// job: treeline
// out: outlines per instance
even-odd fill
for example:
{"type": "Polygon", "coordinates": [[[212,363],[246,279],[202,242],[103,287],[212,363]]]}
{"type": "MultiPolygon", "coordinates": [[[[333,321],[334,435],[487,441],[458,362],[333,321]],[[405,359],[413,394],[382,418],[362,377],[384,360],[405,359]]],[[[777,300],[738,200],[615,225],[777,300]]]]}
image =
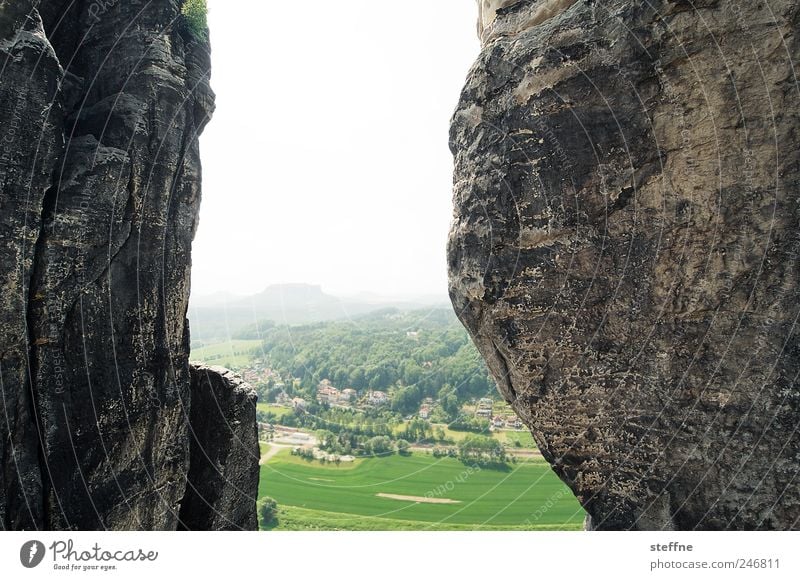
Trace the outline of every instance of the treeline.
{"type": "MultiPolygon", "coordinates": [[[[430,443],[448,443],[445,432],[441,427],[435,427],[428,421],[416,418],[406,422],[399,421],[389,413],[382,413],[369,415],[345,409],[328,409],[319,407],[316,413],[305,412],[295,413],[283,417],[278,421],[283,426],[300,428],[315,432],[321,448],[332,453],[347,454],[373,454],[382,452],[381,442],[389,441],[393,447],[399,442],[430,443]]],[[[277,419],[272,416],[260,415],[258,420],[277,419]]]]}
{"type": "Polygon", "coordinates": [[[377,436],[391,436],[401,423],[397,418],[388,413],[374,413],[366,414],[347,409],[329,408],[321,405],[311,404],[306,412],[297,412],[284,416],[278,420],[270,421],[271,413],[262,414],[259,420],[270,422],[276,422],[287,427],[301,428],[312,431],[326,430],[336,434],[343,432],[353,435],[369,438],[377,436]]]}

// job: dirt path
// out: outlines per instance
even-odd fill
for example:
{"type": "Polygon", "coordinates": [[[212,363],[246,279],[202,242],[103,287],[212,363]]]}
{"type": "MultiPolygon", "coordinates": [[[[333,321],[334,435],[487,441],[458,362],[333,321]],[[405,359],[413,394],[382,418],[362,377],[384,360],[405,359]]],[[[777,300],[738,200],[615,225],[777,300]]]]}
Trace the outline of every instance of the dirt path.
{"type": "Polygon", "coordinates": [[[379,497],[389,499],[419,503],[440,504],[457,504],[461,503],[460,501],[444,498],[435,498],[416,496],[397,495],[395,494],[377,493],[376,496],[379,497]]]}
{"type": "Polygon", "coordinates": [[[266,452],[262,455],[259,464],[263,465],[282,450],[291,448],[291,445],[283,445],[272,443],[268,443],[268,448],[266,452]]]}

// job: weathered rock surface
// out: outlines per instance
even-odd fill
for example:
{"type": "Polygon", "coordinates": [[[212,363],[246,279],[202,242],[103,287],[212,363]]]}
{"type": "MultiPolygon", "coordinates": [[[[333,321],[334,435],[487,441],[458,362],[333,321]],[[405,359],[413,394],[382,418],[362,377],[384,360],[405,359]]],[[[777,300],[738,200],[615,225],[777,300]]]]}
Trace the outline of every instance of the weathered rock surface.
{"type": "Polygon", "coordinates": [[[180,2],[169,0],[142,2],[97,2],[0,0],[0,130],[3,136],[0,158],[0,275],[4,285],[0,306],[0,376],[3,396],[0,417],[0,529],[176,529],[187,486],[191,437],[188,418],[194,408],[190,384],[187,312],[191,244],[197,224],[200,199],[200,165],[197,138],[213,112],[208,42],[191,34],[180,18],[180,2]]]}
{"type": "Polygon", "coordinates": [[[797,33],[800,10],[793,0],[766,3],[667,0],[549,1],[486,2],[479,27],[484,46],[471,72],[452,123],[451,143],[455,158],[455,212],[448,252],[452,301],[488,363],[504,396],[527,423],[547,460],[583,503],[596,529],[800,529],[800,368],[798,254],[800,247],[800,149],[798,145],[800,103],[793,65],[800,56],[797,33]]]}
{"type": "Polygon", "coordinates": [[[27,330],[26,314],[31,295],[30,288],[36,245],[41,229],[41,217],[45,191],[50,187],[52,174],[63,147],[63,124],[60,104],[56,97],[63,72],[31,1],[0,1],[0,151],[0,336],[0,521],[0,528],[16,529],[35,526],[43,522],[42,483],[38,453],[39,444],[33,403],[28,380],[28,364],[31,352],[27,330]]]}
{"type": "Polygon", "coordinates": [[[230,371],[221,367],[191,366],[191,401],[190,428],[192,437],[190,456],[189,483],[180,513],[181,524],[187,530],[254,530],[258,528],[256,509],[260,453],[256,420],[256,407],[257,395],[254,389],[230,371]]]}

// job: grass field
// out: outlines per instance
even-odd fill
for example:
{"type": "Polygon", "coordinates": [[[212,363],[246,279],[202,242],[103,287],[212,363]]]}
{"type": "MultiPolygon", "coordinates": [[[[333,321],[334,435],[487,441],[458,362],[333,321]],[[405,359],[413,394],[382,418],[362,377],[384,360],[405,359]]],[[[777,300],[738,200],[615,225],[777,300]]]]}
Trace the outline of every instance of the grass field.
{"type": "Polygon", "coordinates": [[[193,348],[191,354],[191,360],[198,361],[211,365],[217,365],[229,368],[236,369],[246,366],[253,360],[253,353],[261,344],[261,340],[232,340],[226,342],[208,345],[198,348],[193,348]]]}
{"type": "Polygon", "coordinates": [[[529,431],[498,431],[493,434],[493,436],[502,442],[514,447],[514,443],[518,441],[521,448],[530,449],[535,449],[536,447],[535,443],[531,434],[529,431]]]}
{"type": "Polygon", "coordinates": [[[448,458],[439,459],[423,454],[364,459],[354,464],[339,467],[305,462],[282,451],[262,467],[259,497],[269,496],[277,500],[280,507],[278,530],[520,530],[551,529],[570,530],[581,529],[585,514],[572,495],[543,460],[509,466],[506,471],[471,468],[457,460],[448,458]],[[433,503],[378,497],[379,493],[407,496],[414,498],[434,498],[458,503],[433,503]]]}
{"type": "Polygon", "coordinates": [[[420,522],[380,517],[362,516],[287,506],[280,506],[278,518],[279,525],[270,529],[289,531],[528,531],[532,530],[545,531],[565,531],[582,529],[582,525],[538,524],[518,525],[503,525],[499,526],[420,522]]]}
{"type": "Polygon", "coordinates": [[[264,412],[269,412],[275,415],[279,418],[281,418],[287,415],[293,414],[292,408],[275,405],[273,405],[266,403],[257,403],[257,410],[264,412]]]}

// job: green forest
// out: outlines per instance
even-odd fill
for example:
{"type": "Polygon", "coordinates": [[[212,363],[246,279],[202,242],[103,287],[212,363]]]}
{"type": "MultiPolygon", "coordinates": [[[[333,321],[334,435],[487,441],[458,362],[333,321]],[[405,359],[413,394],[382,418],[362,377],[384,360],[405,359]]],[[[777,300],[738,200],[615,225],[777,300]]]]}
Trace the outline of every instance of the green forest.
{"type": "MultiPolygon", "coordinates": [[[[301,326],[268,326],[259,333],[264,343],[259,350],[269,365],[284,376],[298,379],[300,383],[284,386],[297,394],[312,399],[317,385],[323,379],[329,379],[337,389],[352,388],[361,392],[372,389],[390,392],[393,412],[413,413],[425,397],[435,398],[449,415],[457,416],[460,403],[473,398],[495,396],[496,391],[485,364],[454,314],[446,309],[440,309],[403,312],[391,309],[344,321],[325,322],[301,326]]],[[[279,389],[273,388],[266,393],[268,400],[273,400],[279,389]]],[[[242,333],[241,338],[253,338],[253,329],[242,333]]]]}

